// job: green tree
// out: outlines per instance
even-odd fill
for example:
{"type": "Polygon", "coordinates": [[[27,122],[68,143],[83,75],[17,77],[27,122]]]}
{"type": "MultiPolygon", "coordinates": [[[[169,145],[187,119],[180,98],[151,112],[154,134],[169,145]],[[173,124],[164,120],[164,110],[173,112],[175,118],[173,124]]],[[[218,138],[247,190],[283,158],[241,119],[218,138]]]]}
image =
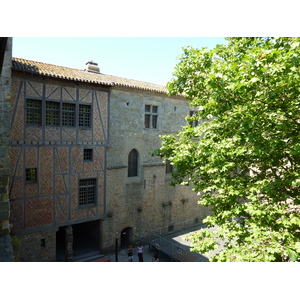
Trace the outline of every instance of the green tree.
{"type": "Polygon", "coordinates": [[[245,38],[227,38],[227,44],[216,46],[213,50],[185,47],[175,70],[173,78],[167,85],[170,95],[184,94],[192,106],[197,107],[197,114],[187,118],[188,122],[198,120],[200,125],[196,127],[186,126],[176,135],[162,136],[162,147],[154,153],[165,160],[169,160],[177,167],[173,173],[173,184],[191,184],[195,192],[199,193],[199,204],[212,207],[212,214],[205,218],[204,222],[209,227],[216,227],[215,231],[203,230],[189,237],[194,251],[205,253],[217,248],[219,239],[225,242],[223,250],[211,258],[212,261],[300,261],[300,255],[300,125],[300,38],[245,38]]]}

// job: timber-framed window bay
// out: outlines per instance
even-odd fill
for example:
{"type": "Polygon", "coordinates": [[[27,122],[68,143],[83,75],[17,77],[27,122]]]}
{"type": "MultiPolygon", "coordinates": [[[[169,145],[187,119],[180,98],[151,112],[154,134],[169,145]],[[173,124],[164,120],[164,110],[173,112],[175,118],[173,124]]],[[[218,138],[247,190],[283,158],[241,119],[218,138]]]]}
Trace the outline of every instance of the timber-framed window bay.
{"type": "Polygon", "coordinates": [[[87,104],[78,104],[65,102],[55,101],[45,101],[33,99],[26,99],[26,125],[31,126],[40,126],[44,125],[46,126],[61,127],[59,126],[68,127],[75,127],[77,126],[82,129],[88,128],[87,129],[91,128],[92,124],[92,106],[87,104]]]}
{"type": "Polygon", "coordinates": [[[79,182],[79,196],[78,203],[79,207],[92,205],[96,205],[96,198],[97,200],[96,193],[97,191],[96,186],[97,180],[94,178],[89,178],[87,179],[80,179],[79,182]]]}

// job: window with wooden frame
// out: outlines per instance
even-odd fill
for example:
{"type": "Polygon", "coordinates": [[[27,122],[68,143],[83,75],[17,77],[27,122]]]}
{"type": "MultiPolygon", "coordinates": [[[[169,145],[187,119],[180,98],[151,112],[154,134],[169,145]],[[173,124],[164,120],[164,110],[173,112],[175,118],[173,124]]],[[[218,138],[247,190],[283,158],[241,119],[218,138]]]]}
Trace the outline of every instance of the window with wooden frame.
{"type": "Polygon", "coordinates": [[[25,173],[26,179],[26,183],[33,183],[37,182],[37,168],[26,168],[25,173]]]}
{"type": "Polygon", "coordinates": [[[62,106],[62,126],[74,127],[75,125],[75,120],[76,108],[75,104],[67,103],[63,103],[62,106]]]}
{"type": "Polygon", "coordinates": [[[87,128],[91,127],[91,105],[84,105],[80,104],[79,107],[79,127],[87,127],[87,128]]]}
{"type": "Polygon", "coordinates": [[[26,99],[26,124],[29,125],[41,125],[42,107],[41,103],[42,104],[41,100],[26,99]]]}
{"type": "Polygon", "coordinates": [[[79,206],[83,206],[94,205],[96,204],[96,184],[97,180],[94,178],[90,179],[80,179],[79,182],[79,203],[78,201],[79,206]]]}
{"type": "Polygon", "coordinates": [[[46,101],[46,115],[45,113],[46,120],[45,124],[51,126],[60,126],[60,104],[61,103],[57,102],[46,101]]]}
{"type": "Polygon", "coordinates": [[[157,129],[158,127],[158,106],[152,105],[145,105],[145,122],[144,124],[145,128],[150,129],[157,129]]]}
{"type": "Polygon", "coordinates": [[[84,161],[93,161],[93,149],[84,149],[84,161]]]}

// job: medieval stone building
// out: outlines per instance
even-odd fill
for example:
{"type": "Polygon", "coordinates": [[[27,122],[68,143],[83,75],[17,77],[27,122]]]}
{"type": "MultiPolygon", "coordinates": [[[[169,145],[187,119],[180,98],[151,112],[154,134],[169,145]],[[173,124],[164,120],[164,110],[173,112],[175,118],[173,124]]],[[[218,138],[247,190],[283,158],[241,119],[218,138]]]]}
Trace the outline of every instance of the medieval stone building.
{"type": "Polygon", "coordinates": [[[113,250],[116,242],[121,246],[147,239],[148,233],[161,227],[164,234],[177,230],[178,224],[189,227],[200,221],[207,213],[206,209],[198,204],[199,197],[192,191],[191,187],[179,186],[174,187],[170,186],[172,167],[150,153],[161,146],[160,135],[175,133],[187,124],[185,119],[191,110],[188,102],[182,96],[168,97],[166,89],[158,85],[102,74],[97,64],[92,62],[86,64],[85,69],[79,70],[12,57],[12,77],[10,127],[10,183],[9,188],[10,210],[10,221],[12,233],[21,241],[20,261],[71,261],[86,251],[102,253],[113,250]]]}

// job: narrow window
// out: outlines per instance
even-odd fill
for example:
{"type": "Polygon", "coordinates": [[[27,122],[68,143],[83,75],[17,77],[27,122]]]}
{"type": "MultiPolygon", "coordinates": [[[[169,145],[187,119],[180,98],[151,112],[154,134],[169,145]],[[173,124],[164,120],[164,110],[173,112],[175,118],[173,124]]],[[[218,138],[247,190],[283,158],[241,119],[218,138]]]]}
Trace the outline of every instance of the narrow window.
{"type": "Polygon", "coordinates": [[[26,124],[29,125],[41,125],[41,101],[39,100],[35,100],[27,99],[26,102],[26,124]]]}
{"type": "Polygon", "coordinates": [[[145,106],[145,124],[144,122],[145,128],[152,129],[157,129],[158,127],[158,106],[146,105],[145,106]]]}
{"type": "Polygon", "coordinates": [[[134,149],[129,153],[128,160],[128,177],[134,177],[138,175],[138,152],[134,149]]]}
{"type": "Polygon", "coordinates": [[[89,105],[79,105],[79,127],[91,127],[91,106],[89,105]]]}
{"type": "Polygon", "coordinates": [[[59,116],[60,112],[60,103],[47,101],[46,104],[46,125],[53,126],[60,126],[59,116]]]}
{"type": "Polygon", "coordinates": [[[145,118],[145,128],[150,128],[150,119],[151,115],[147,115],[146,113],[145,118]]]}
{"type": "Polygon", "coordinates": [[[166,174],[172,173],[173,169],[173,166],[169,160],[167,160],[166,163],[166,174]]]}
{"type": "Polygon", "coordinates": [[[84,161],[92,161],[93,159],[93,149],[84,149],[84,161]]]}
{"type": "Polygon", "coordinates": [[[191,111],[189,112],[189,116],[188,121],[189,119],[189,124],[191,127],[195,127],[198,126],[198,122],[199,124],[197,117],[197,112],[195,111],[191,111]]]}
{"type": "Polygon", "coordinates": [[[37,168],[27,168],[26,171],[26,182],[28,183],[32,183],[37,182],[37,168]]]}
{"type": "Polygon", "coordinates": [[[96,179],[83,179],[79,180],[79,206],[95,205],[96,203],[96,179]]]}
{"type": "Polygon", "coordinates": [[[174,225],[169,225],[168,228],[168,232],[173,232],[174,230],[174,225]]]}
{"type": "Polygon", "coordinates": [[[65,126],[74,127],[75,125],[75,104],[63,103],[62,108],[62,125],[65,126]]]}

